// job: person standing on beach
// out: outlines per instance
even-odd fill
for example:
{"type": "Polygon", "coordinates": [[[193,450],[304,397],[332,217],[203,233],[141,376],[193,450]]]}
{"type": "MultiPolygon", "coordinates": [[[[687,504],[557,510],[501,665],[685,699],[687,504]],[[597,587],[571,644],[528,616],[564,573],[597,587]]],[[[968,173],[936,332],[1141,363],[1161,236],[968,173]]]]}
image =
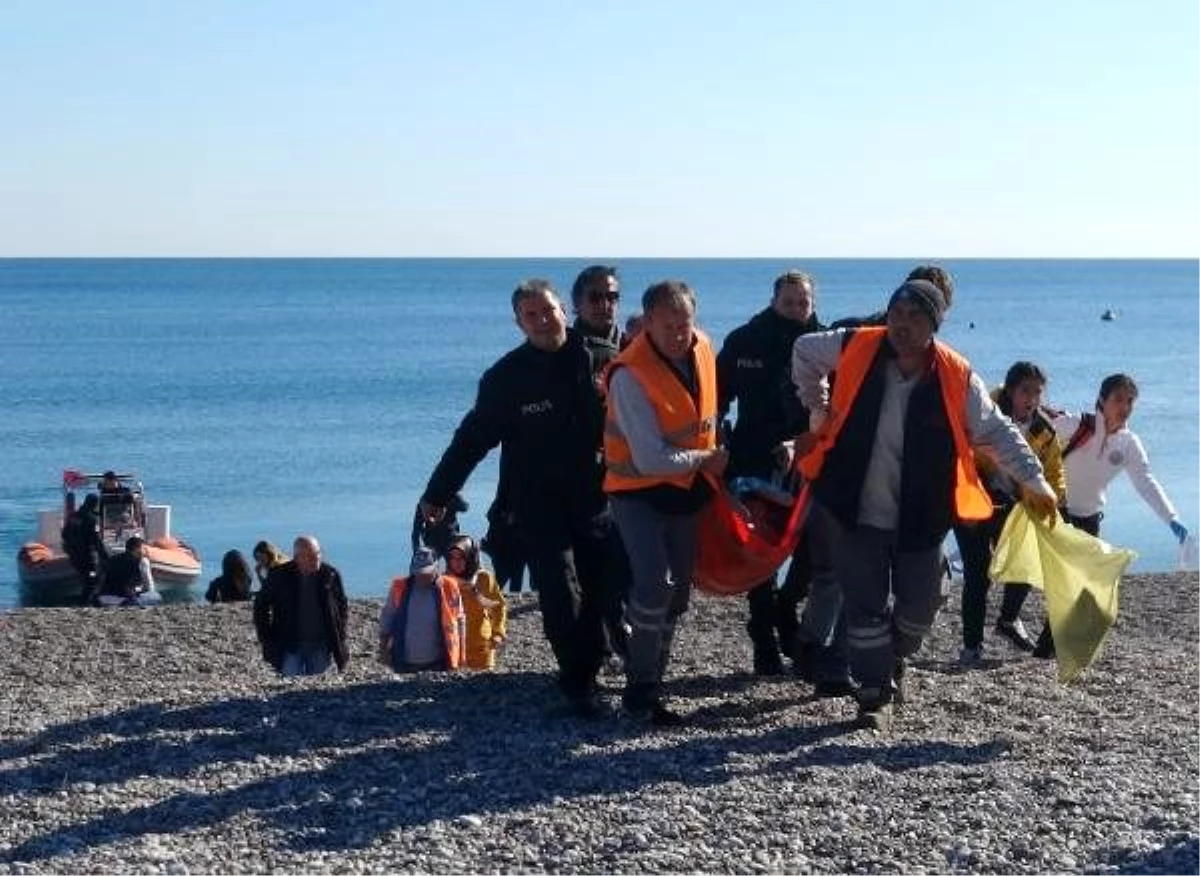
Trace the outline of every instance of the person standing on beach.
{"type": "MultiPolygon", "coordinates": [[[[995,545],[1011,510],[1019,500],[1019,492],[1011,479],[998,470],[987,453],[978,453],[975,458],[978,472],[992,499],[994,510],[990,518],[976,522],[958,522],[953,526],[963,563],[963,584],[961,604],[962,640],[959,662],[965,666],[978,665],[983,655],[983,638],[990,582],[989,569],[995,545]]],[[[1015,423],[1041,463],[1045,477],[1056,493],[1060,506],[1065,502],[1067,487],[1060,450],[1053,427],[1039,407],[1047,378],[1041,368],[1032,362],[1018,361],[1009,368],[1003,386],[991,394],[999,409],[1015,423]]],[[[1003,588],[1004,596],[995,627],[996,632],[1022,651],[1033,651],[1035,647],[1019,615],[1030,588],[1027,583],[1006,582],[1003,588]]]]}
{"type": "MultiPolygon", "coordinates": [[[[1059,441],[1064,447],[1062,454],[1067,483],[1067,519],[1074,526],[1098,538],[1109,485],[1123,470],[1147,506],[1164,522],[1181,545],[1186,541],[1188,534],[1167,494],[1152,473],[1147,455],[1141,440],[1128,426],[1138,395],[1138,388],[1133,378],[1123,372],[1106,376],[1100,385],[1094,413],[1058,413],[1051,421],[1059,441]]],[[[1044,627],[1033,652],[1036,657],[1048,659],[1055,657],[1053,636],[1048,623],[1044,627]]]]}
{"type": "MultiPolygon", "coordinates": [[[[716,359],[720,418],[723,423],[733,403],[737,403],[737,418],[731,434],[728,477],[771,478],[777,468],[776,448],[783,442],[808,430],[808,413],[797,399],[790,373],[792,347],[797,336],[822,329],[815,312],[815,281],[809,274],[793,269],[775,278],[770,305],[728,335],[716,359]]],[[[753,671],[759,675],[780,675],[784,669],[781,653],[792,659],[797,642],[797,608],[808,586],[807,573],[788,574],[784,587],[777,591],[775,574],[748,592],[749,618],[747,628],[753,648],[753,671]]],[[[807,564],[807,543],[803,534],[792,563],[807,564]]]]}
{"type": "Polygon", "coordinates": [[[283,676],[314,675],[326,672],[332,660],[341,672],[350,660],[347,644],[347,617],[348,605],[341,576],[337,569],[323,561],[319,542],[313,535],[301,535],[294,540],[293,559],[271,569],[263,586],[255,597],[253,611],[255,629],[266,661],[283,676]]]}
{"type": "MultiPolygon", "coordinates": [[[[576,318],[572,327],[580,336],[591,357],[593,378],[602,391],[603,373],[627,342],[621,330],[618,316],[620,296],[620,285],[616,266],[594,264],[583,269],[577,276],[572,287],[572,303],[576,318]]],[[[626,651],[627,635],[624,618],[626,589],[618,586],[610,590],[604,612],[605,642],[604,648],[607,671],[620,672],[626,651]]],[[[619,583],[628,582],[630,576],[627,568],[614,578],[619,583]]]]}
{"type": "Polygon", "coordinates": [[[954,520],[986,520],[994,509],[976,471],[972,448],[988,447],[998,466],[1018,483],[1021,499],[1034,516],[1055,521],[1058,500],[1021,433],[994,405],[984,384],[964,357],[934,338],[947,307],[943,291],[931,281],[906,281],[890,296],[886,326],[814,333],[796,339],[792,371],[801,400],[810,411],[814,431],[801,442],[801,472],[812,485],[815,513],[831,541],[835,571],[843,592],[847,650],[851,672],[857,682],[858,726],[877,730],[890,727],[893,702],[902,702],[905,659],[919,649],[941,605],[942,544],[954,520]],[[836,369],[831,398],[824,380],[836,369]]]}
{"type": "Polygon", "coordinates": [[[644,331],[617,357],[608,372],[608,405],[603,446],[607,468],[604,484],[633,570],[625,617],[630,629],[622,707],[629,716],[657,726],[676,726],[686,719],[666,706],[662,685],[678,620],[688,607],[694,568],[699,512],[714,492],[703,473],[719,479],[725,470],[729,454],[717,445],[717,385],[716,358],[709,339],[695,328],[696,295],[685,282],[674,280],[655,283],[643,294],[644,331]]]}
{"type": "Polygon", "coordinates": [[[558,686],[574,715],[597,718],[602,711],[595,686],[603,655],[603,613],[621,566],[621,548],[601,484],[603,468],[599,450],[603,428],[603,405],[594,380],[591,356],[578,333],[568,328],[558,293],[546,279],[531,279],[518,285],[511,297],[516,322],[526,341],[500,359],[481,376],[474,406],[464,417],[429,480],[421,499],[421,511],[435,524],[445,513],[447,503],[488,453],[498,445],[507,470],[506,495],[517,536],[527,555],[531,579],[538,592],[544,631],[558,664],[558,686]]]}

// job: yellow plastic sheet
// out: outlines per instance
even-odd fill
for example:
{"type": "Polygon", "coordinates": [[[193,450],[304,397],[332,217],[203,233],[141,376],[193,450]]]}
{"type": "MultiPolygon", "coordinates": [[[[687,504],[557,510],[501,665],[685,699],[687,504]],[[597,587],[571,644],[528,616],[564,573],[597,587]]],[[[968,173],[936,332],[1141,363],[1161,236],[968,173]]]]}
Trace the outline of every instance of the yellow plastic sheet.
{"type": "Polygon", "coordinates": [[[1060,520],[1053,529],[1029,516],[1022,506],[1017,505],[1010,514],[998,540],[989,571],[991,579],[998,582],[1024,582],[1043,590],[1050,627],[1055,641],[1059,680],[1064,683],[1071,682],[1092,663],[1117,615],[1119,580],[1128,565],[1137,556],[1135,551],[1114,547],[1060,520]]]}

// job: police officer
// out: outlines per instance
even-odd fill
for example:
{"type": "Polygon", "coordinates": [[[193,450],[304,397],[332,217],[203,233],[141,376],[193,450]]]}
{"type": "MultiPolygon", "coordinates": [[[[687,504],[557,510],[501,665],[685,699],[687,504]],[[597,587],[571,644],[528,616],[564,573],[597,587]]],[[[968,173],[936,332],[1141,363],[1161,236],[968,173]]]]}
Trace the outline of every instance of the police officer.
{"type": "Polygon", "coordinates": [[[518,535],[528,557],[530,576],[539,593],[544,630],[559,665],[558,683],[573,713],[585,718],[601,714],[595,682],[603,654],[602,613],[620,566],[620,545],[601,484],[603,471],[600,450],[604,421],[603,405],[594,380],[592,360],[579,335],[568,328],[560,299],[549,281],[534,278],[519,285],[511,296],[516,322],[527,340],[495,363],[481,377],[474,407],[466,414],[430,478],[421,500],[421,510],[432,523],[440,520],[452,495],[460,491],[478,463],[499,444],[509,475],[506,497],[518,535]]]}
{"type": "MultiPolygon", "coordinates": [[[[808,414],[798,399],[790,376],[792,349],[797,336],[822,329],[815,311],[815,280],[807,273],[791,269],[775,279],[770,305],[728,335],[717,359],[720,417],[726,417],[733,403],[737,403],[737,419],[730,438],[729,477],[770,477],[776,464],[772,453],[778,444],[808,429],[808,414]]],[[[797,627],[797,605],[804,596],[807,583],[806,540],[802,538],[784,587],[776,591],[775,575],[751,590],[748,596],[750,616],[747,628],[754,648],[754,673],[775,676],[783,671],[781,652],[793,657],[797,627]]]]}

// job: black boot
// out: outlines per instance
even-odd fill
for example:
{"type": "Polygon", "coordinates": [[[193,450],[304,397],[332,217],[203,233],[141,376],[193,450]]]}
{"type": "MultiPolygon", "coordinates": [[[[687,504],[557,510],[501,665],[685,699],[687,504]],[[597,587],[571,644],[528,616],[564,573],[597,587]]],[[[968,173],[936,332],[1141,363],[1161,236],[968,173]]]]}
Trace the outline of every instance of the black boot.
{"type": "Polygon", "coordinates": [[[1033,657],[1043,659],[1054,659],[1056,655],[1055,647],[1050,626],[1048,620],[1040,634],[1037,642],[1031,653],[1033,657]]]}

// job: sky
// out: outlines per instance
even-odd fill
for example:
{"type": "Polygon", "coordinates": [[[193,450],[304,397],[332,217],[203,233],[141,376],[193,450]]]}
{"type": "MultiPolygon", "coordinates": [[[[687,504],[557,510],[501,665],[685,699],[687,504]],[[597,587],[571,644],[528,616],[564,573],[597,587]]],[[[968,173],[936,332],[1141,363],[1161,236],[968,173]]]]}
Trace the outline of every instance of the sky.
{"type": "Polygon", "coordinates": [[[1033,257],[1198,257],[1200,239],[1200,4],[1190,0],[871,0],[862,3],[675,0],[389,0],[168,0],[84,2],[0,0],[0,256],[296,256],[1033,257]]]}

